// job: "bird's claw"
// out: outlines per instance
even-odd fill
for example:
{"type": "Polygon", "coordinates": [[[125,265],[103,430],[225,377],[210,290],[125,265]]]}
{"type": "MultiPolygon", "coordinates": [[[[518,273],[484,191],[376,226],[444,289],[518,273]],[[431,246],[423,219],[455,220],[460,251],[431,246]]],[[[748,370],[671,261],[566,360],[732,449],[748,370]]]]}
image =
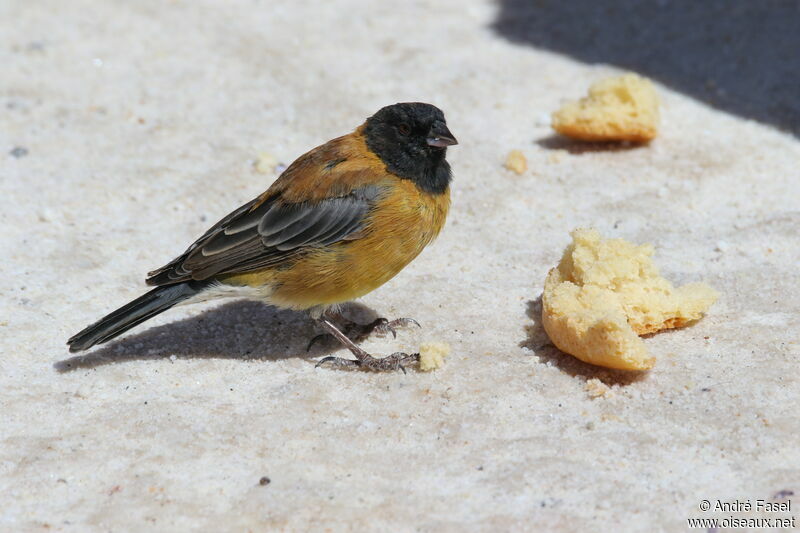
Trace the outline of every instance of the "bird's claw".
{"type": "Polygon", "coordinates": [[[332,366],[338,368],[346,368],[357,367],[361,365],[361,362],[358,360],[354,360],[348,359],[332,356],[327,356],[317,362],[314,368],[318,368],[326,363],[332,363],[332,366]]]}
{"type": "MultiPolygon", "coordinates": [[[[411,318],[400,318],[389,321],[385,318],[377,318],[372,322],[364,325],[353,322],[349,322],[343,329],[344,334],[349,338],[355,342],[361,342],[372,334],[382,337],[389,333],[396,339],[397,335],[396,328],[404,328],[413,324],[421,328],[421,325],[415,320],[411,318]]],[[[307,353],[316,343],[334,336],[328,333],[323,333],[312,338],[307,346],[307,353]]]]}
{"type": "Polygon", "coordinates": [[[332,363],[334,367],[345,368],[357,367],[366,370],[381,372],[401,370],[406,374],[404,363],[411,363],[419,361],[419,353],[409,354],[402,352],[396,352],[386,357],[378,358],[367,355],[359,360],[346,359],[332,356],[325,357],[318,362],[315,367],[318,367],[326,363],[332,363]]]}
{"type": "Polygon", "coordinates": [[[397,335],[396,328],[404,328],[413,324],[420,328],[421,326],[417,321],[411,318],[399,318],[390,321],[384,318],[379,318],[365,326],[363,326],[365,334],[368,335],[374,333],[380,336],[384,336],[388,333],[392,334],[395,339],[397,335]]]}
{"type": "Polygon", "coordinates": [[[314,344],[317,342],[322,340],[328,337],[332,337],[332,335],[325,333],[327,334],[321,334],[317,335],[311,339],[307,346],[306,352],[309,352],[314,344]]]}
{"type": "Polygon", "coordinates": [[[361,331],[358,332],[358,338],[364,338],[373,333],[381,337],[385,336],[386,334],[390,332],[396,340],[397,333],[393,325],[395,321],[391,322],[385,318],[378,318],[371,323],[360,327],[361,331]]]}

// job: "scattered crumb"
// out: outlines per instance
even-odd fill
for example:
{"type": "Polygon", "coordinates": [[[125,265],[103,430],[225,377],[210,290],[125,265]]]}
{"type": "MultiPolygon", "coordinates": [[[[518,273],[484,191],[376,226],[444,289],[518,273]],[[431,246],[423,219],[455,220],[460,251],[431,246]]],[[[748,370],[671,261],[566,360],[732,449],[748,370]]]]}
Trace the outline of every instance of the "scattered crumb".
{"type": "Polygon", "coordinates": [[[505,168],[514,172],[521,175],[527,170],[527,161],[523,153],[519,150],[512,150],[508,155],[504,164],[505,168]]]}
{"type": "Polygon", "coordinates": [[[440,368],[444,363],[444,358],[450,354],[451,348],[448,343],[440,342],[428,342],[420,345],[419,351],[420,355],[419,368],[422,371],[431,371],[440,368]]]}
{"type": "Polygon", "coordinates": [[[552,151],[548,156],[548,162],[555,164],[562,162],[566,154],[566,150],[561,149],[557,149],[552,151]]]}
{"type": "Polygon", "coordinates": [[[270,477],[264,476],[259,479],[259,485],[264,486],[265,486],[271,483],[270,477]]]}
{"type": "Polygon", "coordinates": [[[584,389],[592,399],[600,397],[605,397],[609,396],[611,392],[611,388],[597,378],[593,378],[586,381],[584,389]]]}
{"type": "Polygon", "coordinates": [[[654,252],[652,245],[638,246],[620,239],[605,239],[594,229],[577,229],[572,232],[573,241],[566,249],[558,266],[548,272],[542,297],[542,318],[545,331],[559,349],[591,364],[626,370],[644,370],[652,368],[656,359],[648,355],[644,343],[639,336],[682,326],[699,319],[718,297],[718,292],[705,284],[695,283],[676,288],[660,275],[651,257],[654,252]]]}
{"type": "Polygon", "coordinates": [[[271,154],[266,152],[261,152],[258,157],[254,164],[254,167],[257,172],[264,174],[269,174],[275,171],[279,164],[277,158],[271,154]]]}
{"type": "Polygon", "coordinates": [[[590,87],[588,96],[578,101],[569,101],[552,115],[552,126],[559,134],[585,141],[621,141],[646,142],[656,138],[659,118],[658,97],[651,81],[635,74],[626,74],[621,76],[604,79],[595,83],[590,87]]]}

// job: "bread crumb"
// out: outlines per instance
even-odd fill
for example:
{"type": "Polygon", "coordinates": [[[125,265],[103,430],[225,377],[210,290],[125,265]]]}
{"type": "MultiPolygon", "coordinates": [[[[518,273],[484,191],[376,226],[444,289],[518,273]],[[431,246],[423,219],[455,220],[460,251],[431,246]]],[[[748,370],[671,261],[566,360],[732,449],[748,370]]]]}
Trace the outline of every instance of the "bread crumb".
{"type": "Polygon", "coordinates": [[[542,297],[542,318],[545,331],[559,349],[585,362],[611,368],[631,370],[646,370],[652,368],[656,359],[648,355],[643,341],[639,336],[685,325],[702,317],[704,313],[717,299],[719,293],[705,284],[695,283],[676,288],[659,274],[652,260],[653,247],[648,244],[638,246],[620,239],[605,239],[594,229],[577,229],[571,233],[573,241],[566,249],[558,266],[548,272],[542,297]]]}
{"type": "Polygon", "coordinates": [[[600,397],[606,397],[611,395],[611,388],[597,378],[593,378],[586,381],[584,389],[592,399],[600,397]]]}
{"type": "Polygon", "coordinates": [[[646,78],[631,73],[598,81],[590,87],[588,96],[578,101],[569,101],[552,115],[552,127],[560,134],[580,140],[591,141],[621,141],[646,142],[656,138],[659,119],[659,101],[653,83],[646,78]]]}
{"type": "Polygon", "coordinates": [[[552,151],[548,156],[548,162],[553,164],[557,164],[562,162],[566,154],[566,150],[561,149],[557,149],[552,151]]]}
{"type": "Polygon", "coordinates": [[[504,164],[505,168],[514,172],[521,175],[527,170],[527,161],[523,153],[519,150],[512,150],[508,155],[504,164]]]}
{"type": "Polygon", "coordinates": [[[419,369],[426,372],[438,369],[444,364],[444,358],[450,354],[451,348],[448,343],[440,342],[428,342],[420,344],[419,352],[420,356],[419,365],[419,369]]]}
{"type": "Polygon", "coordinates": [[[274,172],[278,166],[279,162],[272,154],[265,152],[259,153],[259,155],[254,165],[256,171],[262,174],[269,174],[274,172]]]}

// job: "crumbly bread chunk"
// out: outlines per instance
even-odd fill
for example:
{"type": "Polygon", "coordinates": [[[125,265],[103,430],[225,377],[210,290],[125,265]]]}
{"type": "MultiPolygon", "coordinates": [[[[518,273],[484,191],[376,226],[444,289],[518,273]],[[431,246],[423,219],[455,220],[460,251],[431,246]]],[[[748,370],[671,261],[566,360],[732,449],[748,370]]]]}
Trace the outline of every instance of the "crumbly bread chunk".
{"type": "Polygon", "coordinates": [[[597,398],[614,396],[611,388],[597,378],[593,378],[586,381],[584,388],[590,398],[594,399],[597,398]]]}
{"type": "Polygon", "coordinates": [[[718,297],[717,291],[704,284],[695,283],[676,288],[660,275],[652,260],[653,247],[648,244],[638,246],[620,239],[605,239],[594,229],[577,229],[571,233],[573,241],[566,249],[558,266],[550,270],[546,279],[543,294],[543,325],[550,338],[557,347],[585,362],[611,368],[645,371],[654,365],[655,359],[648,355],[640,336],[666,329],[680,327],[699,319],[718,297]]]}
{"type": "Polygon", "coordinates": [[[527,170],[527,161],[523,153],[519,150],[512,150],[508,155],[504,164],[505,168],[514,172],[521,175],[527,170]]]}
{"type": "Polygon", "coordinates": [[[635,74],[626,74],[621,76],[600,80],[590,87],[588,96],[578,101],[570,101],[552,115],[552,127],[558,132],[566,136],[587,141],[621,141],[646,142],[656,138],[659,118],[659,101],[654,86],[651,81],[635,74]]]}
{"type": "Polygon", "coordinates": [[[450,354],[451,348],[448,343],[440,342],[428,342],[420,344],[419,353],[420,354],[419,367],[420,371],[431,371],[440,368],[444,363],[444,358],[450,354]]]}

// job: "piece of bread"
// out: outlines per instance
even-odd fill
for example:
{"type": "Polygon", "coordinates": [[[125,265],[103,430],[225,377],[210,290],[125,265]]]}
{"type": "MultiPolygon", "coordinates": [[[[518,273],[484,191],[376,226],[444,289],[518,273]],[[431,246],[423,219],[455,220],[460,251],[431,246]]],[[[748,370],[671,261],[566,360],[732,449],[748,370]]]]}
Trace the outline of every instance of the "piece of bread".
{"type": "Polygon", "coordinates": [[[648,244],[638,246],[620,239],[603,239],[595,229],[577,229],[571,233],[573,241],[566,249],[558,266],[549,271],[542,296],[543,310],[543,325],[549,337],[559,349],[585,362],[611,368],[645,371],[654,365],[655,359],[648,355],[640,335],[683,326],[700,318],[719,296],[715,290],[702,283],[695,283],[676,288],[660,275],[652,260],[653,247],[648,244]]]}
{"type": "Polygon", "coordinates": [[[552,115],[552,127],[562,135],[585,141],[621,141],[646,142],[656,138],[659,118],[659,101],[654,87],[651,81],[635,74],[626,74],[622,76],[600,80],[590,87],[588,96],[578,101],[569,101],[552,115]]]}
{"type": "Polygon", "coordinates": [[[527,169],[527,161],[523,153],[519,150],[512,150],[508,155],[504,164],[505,168],[518,174],[523,174],[527,169]]]}
{"type": "Polygon", "coordinates": [[[428,372],[437,369],[444,365],[444,358],[450,354],[451,348],[448,343],[440,342],[427,342],[421,344],[419,350],[420,359],[419,360],[419,370],[428,372]]]}

